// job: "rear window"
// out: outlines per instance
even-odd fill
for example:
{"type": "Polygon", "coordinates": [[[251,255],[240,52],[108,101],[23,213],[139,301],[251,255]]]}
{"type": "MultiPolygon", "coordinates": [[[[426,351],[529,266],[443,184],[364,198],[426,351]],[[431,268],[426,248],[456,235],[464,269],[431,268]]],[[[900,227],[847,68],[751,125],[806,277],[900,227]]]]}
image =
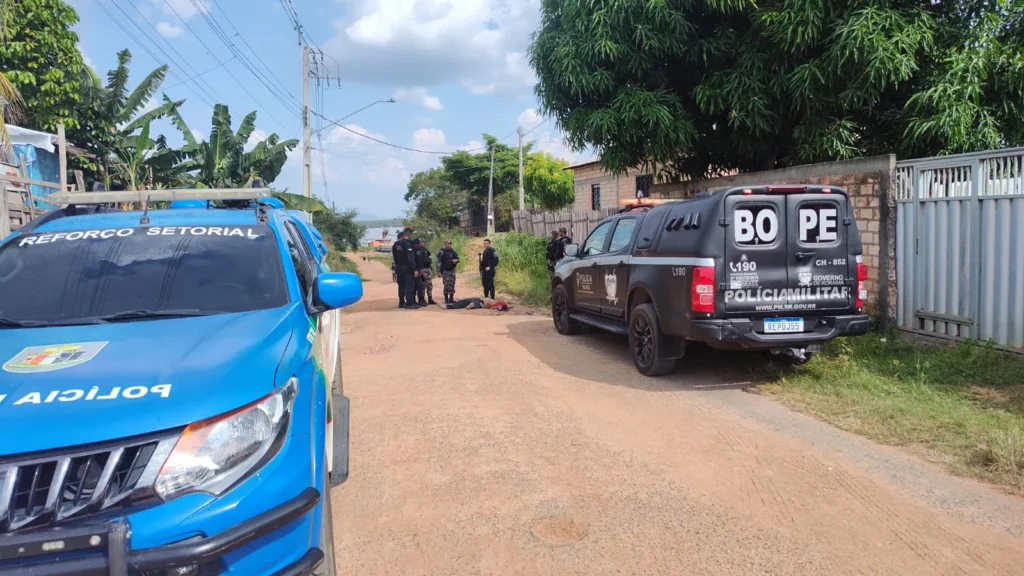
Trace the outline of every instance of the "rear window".
{"type": "Polygon", "coordinates": [[[282,306],[288,303],[288,293],[276,237],[267,225],[248,226],[174,227],[143,227],[40,233],[16,236],[0,249],[0,318],[20,321],[64,323],[78,319],[142,310],[193,310],[201,314],[241,312],[282,306]]]}

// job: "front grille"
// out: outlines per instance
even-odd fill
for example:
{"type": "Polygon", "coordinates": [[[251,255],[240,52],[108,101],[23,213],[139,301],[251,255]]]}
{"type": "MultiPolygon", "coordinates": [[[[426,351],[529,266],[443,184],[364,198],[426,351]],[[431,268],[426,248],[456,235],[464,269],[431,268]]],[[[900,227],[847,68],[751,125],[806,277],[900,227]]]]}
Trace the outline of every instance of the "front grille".
{"type": "Polygon", "coordinates": [[[153,499],[153,481],[179,435],[175,433],[154,437],[138,438],[100,446],[86,447],[34,455],[30,454],[0,459],[0,534],[60,524],[113,511],[124,512],[128,508],[153,499]]]}

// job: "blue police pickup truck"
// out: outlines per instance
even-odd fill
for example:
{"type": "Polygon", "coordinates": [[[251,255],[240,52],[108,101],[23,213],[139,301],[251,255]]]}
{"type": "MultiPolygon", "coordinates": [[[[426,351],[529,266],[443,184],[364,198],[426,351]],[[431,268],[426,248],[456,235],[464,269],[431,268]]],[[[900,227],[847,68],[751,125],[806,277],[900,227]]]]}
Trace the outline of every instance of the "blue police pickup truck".
{"type": "Polygon", "coordinates": [[[354,274],[328,271],[322,237],[302,213],[287,210],[264,189],[84,193],[53,195],[53,201],[66,207],[44,214],[3,240],[0,251],[0,575],[295,575],[335,573],[329,489],[348,477],[348,401],[342,390],[338,310],[362,298],[361,280],[354,274]],[[106,206],[127,200],[172,201],[168,209],[120,212],[106,206]]]}

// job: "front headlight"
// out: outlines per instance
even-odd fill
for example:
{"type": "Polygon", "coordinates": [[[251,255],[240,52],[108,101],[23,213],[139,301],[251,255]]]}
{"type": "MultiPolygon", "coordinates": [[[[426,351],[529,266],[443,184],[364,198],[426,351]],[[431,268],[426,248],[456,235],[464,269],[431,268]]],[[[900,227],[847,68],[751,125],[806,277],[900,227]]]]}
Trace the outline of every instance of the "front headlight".
{"type": "Polygon", "coordinates": [[[221,495],[273,455],[280,447],[287,433],[293,404],[297,391],[297,379],[293,377],[283,386],[270,395],[254,403],[229,413],[189,425],[178,440],[162,467],[155,484],[156,493],[165,501],[187,493],[198,492],[221,495]]]}

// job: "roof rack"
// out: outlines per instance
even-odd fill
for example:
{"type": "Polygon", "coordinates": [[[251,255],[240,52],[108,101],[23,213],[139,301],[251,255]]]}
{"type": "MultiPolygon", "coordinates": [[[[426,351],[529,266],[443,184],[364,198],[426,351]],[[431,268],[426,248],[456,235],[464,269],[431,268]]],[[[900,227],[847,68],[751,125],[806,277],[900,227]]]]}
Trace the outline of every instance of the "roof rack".
{"type": "Polygon", "coordinates": [[[52,204],[65,205],[102,204],[125,202],[142,202],[188,200],[212,200],[216,201],[235,200],[255,200],[271,197],[271,190],[267,188],[236,188],[224,189],[210,188],[208,189],[178,189],[123,191],[54,193],[47,197],[47,202],[52,204]]]}

